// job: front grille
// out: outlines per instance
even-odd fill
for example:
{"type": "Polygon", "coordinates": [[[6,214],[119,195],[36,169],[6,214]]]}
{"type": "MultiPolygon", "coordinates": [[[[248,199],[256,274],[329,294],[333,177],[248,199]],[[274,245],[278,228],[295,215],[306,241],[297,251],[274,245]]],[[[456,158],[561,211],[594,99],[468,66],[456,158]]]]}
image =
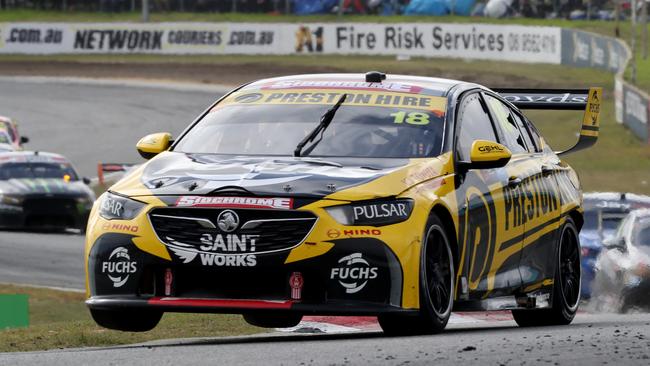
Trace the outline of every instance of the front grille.
{"type": "MultiPolygon", "coordinates": [[[[159,238],[166,244],[178,247],[184,247],[194,251],[203,251],[199,248],[209,242],[214,242],[218,236],[224,241],[219,243],[228,247],[228,251],[221,251],[217,254],[240,254],[230,242],[225,243],[231,235],[240,240],[247,240],[243,237],[255,236],[254,248],[246,248],[243,252],[257,254],[290,249],[301,243],[306,237],[316,222],[316,218],[312,213],[301,211],[281,210],[227,209],[235,212],[239,219],[239,224],[233,232],[225,232],[218,227],[218,215],[226,209],[200,208],[160,208],[150,211],[149,216],[154,229],[159,238]]],[[[215,245],[216,250],[223,247],[215,245]]]]}

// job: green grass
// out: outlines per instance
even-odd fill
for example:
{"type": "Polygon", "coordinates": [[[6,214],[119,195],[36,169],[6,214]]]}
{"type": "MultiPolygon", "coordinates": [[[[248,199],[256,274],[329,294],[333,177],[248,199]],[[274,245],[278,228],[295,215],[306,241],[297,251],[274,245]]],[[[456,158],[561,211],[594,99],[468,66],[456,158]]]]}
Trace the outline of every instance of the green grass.
{"type": "Polygon", "coordinates": [[[226,336],[252,334],[263,331],[263,329],[250,326],[244,322],[241,316],[235,315],[200,314],[165,314],[157,328],[151,331],[142,333],[132,333],[112,331],[100,327],[95,324],[84,304],[84,295],[80,293],[36,288],[0,285],[0,294],[29,294],[30,324],[29,328],[0,330],[0,352],[28,351],[76,347],[103,346],[136,343],[160,339],[174,338],[226,336]]]}

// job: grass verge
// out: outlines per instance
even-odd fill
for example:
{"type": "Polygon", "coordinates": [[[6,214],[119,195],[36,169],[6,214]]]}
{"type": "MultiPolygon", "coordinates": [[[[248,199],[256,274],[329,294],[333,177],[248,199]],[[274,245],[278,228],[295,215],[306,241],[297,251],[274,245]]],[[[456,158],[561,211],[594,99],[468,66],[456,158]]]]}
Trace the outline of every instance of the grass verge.
{"type": "Polygon", "coordinates": [[[165,314],[159,325],[152,331],[141,333],[130,333],[107,330],[96,325],[92,319],[84,303],[84,295],[80,293],[55,290],[7,285],[0,285],[0,294],[29,294],[30,324],[28,328],[0,330],[0,352],[9,352],[43,350],[51,349],[129,344],[168,338],[208,337],[242,335],[258,333],[264,330],[249,325],[238,315],[202,314],[165,314]]]}

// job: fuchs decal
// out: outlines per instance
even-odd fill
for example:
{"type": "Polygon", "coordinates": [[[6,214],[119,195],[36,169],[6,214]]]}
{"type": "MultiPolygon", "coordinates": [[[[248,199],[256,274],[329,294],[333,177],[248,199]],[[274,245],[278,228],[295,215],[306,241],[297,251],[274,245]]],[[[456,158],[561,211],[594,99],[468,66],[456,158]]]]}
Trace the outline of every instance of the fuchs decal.
{"type": "Polygon", "coordinates": [[[111,252],[108,259],[101,264],[101,269],[102,273],[106,274],[113,283],[114,288],[118,288],[124,285],[128,281],[130,274],[137,272],[137,263],[131,260],[130,256],[127,249],[123,247],[118,247],[111,252]]]}
{"type": "Polygon", "coordinates": [[[269,198],[247,197],[214,197],[192,196],[182,196],[176,201],[176,206],[181,207],[216,207],[239,208],[256,208],[291,209],[293,206],[293,199],[289,198],[269,198]]]}
{"type": "Polygon", "coordinates": [[[338,264],[340,266],[331,269],[330,279],[337,280],[341,286],[345,287],[345,292],[349,294],[359,293],[367,284],[369,280],[377,279],[378,275],[378,267],[371,267],[368,261],[364,259],[361,253],[354,253],[339,259],[338,264]]]}

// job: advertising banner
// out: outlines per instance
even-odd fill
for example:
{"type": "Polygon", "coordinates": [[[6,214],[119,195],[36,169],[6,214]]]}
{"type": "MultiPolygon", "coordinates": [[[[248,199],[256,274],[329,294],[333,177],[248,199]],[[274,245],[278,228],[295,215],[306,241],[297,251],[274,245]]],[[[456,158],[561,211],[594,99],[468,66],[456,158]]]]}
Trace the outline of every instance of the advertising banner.
{"type": "Polygon", "coordinates": [[[5,54],[265,54],[350,54],[373,55],[400,55],[549,63],[559,64],[561,60],[561,29],[554,27],[536,27],[475,24],[398,23],[394,24],[350,23],[295,24],[287,23],[41,23],[0,23],[0,53],[5,54]]]}
{"type": "Polygon", "coordinates": [[[626,67],[626,61],[628,57],[628,51],[619,41],[613,38],[598,35],[591,33],[569,29],[562,29],[562,52],[561,63],[568,66],[581,67],[597,68],[616,73],[622,70],[626,67]]]}
{"type": "Polygon", "coordinates": [[[649,142],[648,119],[649,108],[650,100],[634,88],[625,83],[623,86],[624,114],[623,120],[625,125],[638,137],[645,142],[649,142]]]}

